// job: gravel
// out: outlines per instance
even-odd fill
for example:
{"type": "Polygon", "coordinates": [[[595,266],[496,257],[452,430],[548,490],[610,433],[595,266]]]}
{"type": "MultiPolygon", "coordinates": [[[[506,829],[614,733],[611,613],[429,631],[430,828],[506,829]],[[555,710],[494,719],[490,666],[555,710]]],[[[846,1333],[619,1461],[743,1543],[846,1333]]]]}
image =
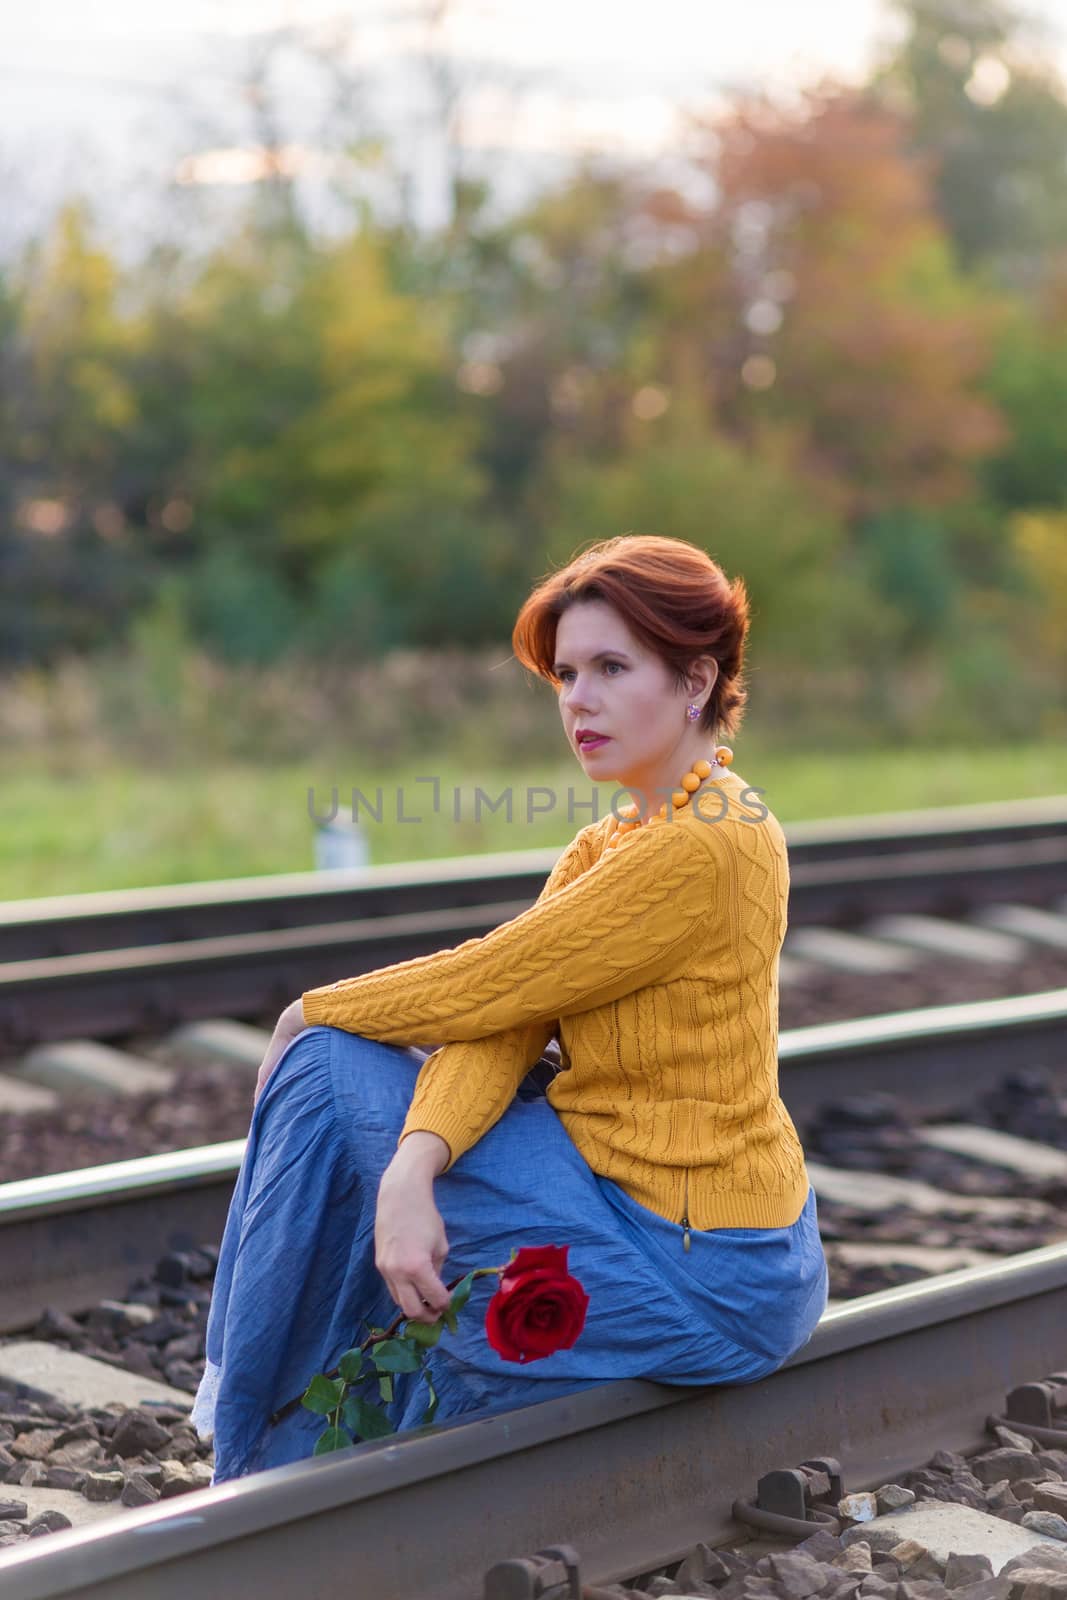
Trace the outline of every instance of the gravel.
{"type": "MultiPolygon", "coordinates": [[[[32,1332],[32,1338],[44,1340],[129,1370],[144,1378],[158,1379],[193,1395],[204,1367],[204,1340],[211,1287],[218,1256],[216,1247],[206,1244],[192,1251],[171,1253],[160,1259],[152,1279],[137,1279],[130,1287],[126,1301],[105,1300],[76,1317],[47,1307],[32,1332]]],[[[136,1458],[146,1451],[156,1455],[163,1442],[158,1433],[159,1415],[153,1410],[155,1422],[134,1420],[117,1429],[116,1454],[136,1458]]],[[[78,1441],[68,1432],[64,1440],[72,1451],[78,1441]]]]}
{"type": "MultiPolygon", "coordinates": [[[[1067,1522],[1052,1511],[1030,1509],[1042,1498],[1067,1490],[1067,1452],[1043,1449],[1015,1434],[1016,1444],[1001,1444],[998,1431],[998,1442],[970,1457],[939,1450],[919,1467],[874,1490],[847,1496],[836,1504],[827,1497],[814,1497],[812,1505],[838,1515],[843,1527],[837,1536],[813,1523],[812,1536],[791,1548],[774,1548],[780,1541],[759,1540],[734,1550],[697,1545],[680,1565],[642,1575],[629,1583],[583,1587],[585,1600],[645,1600],[649,1596],[717,1597],[726,1600],[928,1600],[1067,1600],[1067,1522]],[[951,1502],[972,1508],[1045,1538],[1008,1559],[995,1577],[990,1556],[981,1550],[938,1552],[916,1538],[902,1537],[894,1522],[906,1527],[911,1504],[926,1501],[951,1502]],[[893,1521],[883,1525],[869,1520],[872,1505],[894,1512],[893,1521]]],[[[984,1528],[996,1526],[977,1518],[984,1528]]]]}
{"type": "MultiPolygon", "coordinates": [[[[807,1156],[839,1169],[874,1172],[919,1181],[958,1195],[995,1197],[1024,1203],[1015,1208],[1007,1204],[1000,1215],[928,1215],[902,1205],[871,1211],[819,1198],[819,1220],[830,1271],[830,1293],[834,1299],[845,1299],[918,1280],[927,1274],[922,1266],[891,1260],[858,1266],[843,1259],[836,1246],[864,1243],[976,1250],[989,1255],[1011,1255],[1067,1238],[1067,1186],[1060,1179],[1039,1180],[926,1145],[914,1137],[915,1120],[892,1094],[874,1093],[825,1103],[802,1131],[807,1156]]],[[[1067,1150],[1067,1099],[1048,1072],[1030,1069],[1009,1073],[992,1091],[961,1106],[945,1120],[970,1122],[1067,1150]]]]}
{"type": "Polygon", "coordinates": [[[0,1182],[6,1182],[245,1137],[248,1130],[252,1106],[252,1088],[247,1076],[222,1065],[180,1071],[173,1087],[166,1092],[119,1099],[61,1103],[59,1110],[30,1113],[0,1113],[0,1182]]]}
{"type": "Polygon", "coordinates": [[[821,970],[816,981],[782,988],[780,999],[780,1025],[784,1029],[915,1008],[1037,993],[1067,986],[1067,953],[1031,948],[1024,962],[1002,965],[926,960],[914,971],[875,978],[821,970]]]}
{"type": "MultiPolygon", "coordinates": [[[[18,1497],[19,1486],[72,1490],[91,1502],[138,1507],[208,1486],[212,1473],[212,1447],[198,1437],[185,1409],[159,1404],[129,1409],[120,1405],[86,1408],[57,1401],[40,1401],[0,1388],[0,1548],[71,1524],[61,1512],[49,1511],[29,1520],[26,1502],[18,1497]]],[[[158,1378],[193,1395],[203,1369],[206,1317],[218,1251],[206,1244],[192,1251],[170,1253],[160,1260],[151,1279],[136,1279],[124,1301],[104,1301],[77,1317],[46,1308],[31,1335],[147,1377],[158,1378]]]]}

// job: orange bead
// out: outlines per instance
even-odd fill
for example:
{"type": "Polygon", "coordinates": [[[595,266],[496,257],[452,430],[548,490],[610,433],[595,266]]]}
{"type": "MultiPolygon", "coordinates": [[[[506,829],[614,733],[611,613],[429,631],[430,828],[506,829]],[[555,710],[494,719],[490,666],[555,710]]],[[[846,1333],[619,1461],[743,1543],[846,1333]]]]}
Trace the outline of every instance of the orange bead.
{"type": "Polygon", "coordinates": [[[641,824],[636,820],[627,820],[619,823],[616,832],[622,834],[626,834],[638,828],[641,824]]]}
{"type": "Polygon", "coordinates": [[[684,789],[679,789],[672,792],[672,804],[675,809],[679,809],[685,806],[689,801],[689,793],[684,789]]]}
{"type": "Polygon", "coordinates": [[[665,822],[666,818],[665,810],[655,814],[649,818],[646,826],[650,828],[661,824],[665,822]]]}
{"type": "Polygon", "coordinates": [[[681,787],[691,795],[700,785],[701,779],[695,771],[691,771],[681,778],[681,787]]]}
{"type": "Polygon", "coordinates": [[[712,770],[711,763],[702,758],[693,763],[693,771],[702,780],[708,777],[712,770]]]}
{"type": "Polygon", "coordinates": [[[732,763],[734,753],[730,747],[724,746],[719,746],[716,751],[716,758],[721,765],[727,766],[732,763]]]}
{"type": "Polygon", "coordinates": [[[638,808],[636,804],[631,804],[619,809],[618,815],[624,819],[636,819],[638,816],[638,808]]]}

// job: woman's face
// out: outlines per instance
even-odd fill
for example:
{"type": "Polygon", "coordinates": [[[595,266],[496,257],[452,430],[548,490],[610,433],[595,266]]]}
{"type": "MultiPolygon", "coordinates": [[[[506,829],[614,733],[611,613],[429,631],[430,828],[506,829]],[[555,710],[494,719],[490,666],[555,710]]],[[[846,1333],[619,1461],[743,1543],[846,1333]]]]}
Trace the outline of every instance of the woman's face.
{"type": "MultiPolygon", "coordinates": [[[[691,696],[675,680],[664,662],[636,640],[622,616],[606,602],[591,600],[573,604],[561,616],[557,628],[554,670],[560,682],[559,706],[566,735],[586,773],[596,782],[614,780],[628,788],[674,787],[691,760],[708,742],[708,736],[686,720],[686,707],[691,696]],[[584,742],[579,736],[586,731],[602,736],[602,743],[584,742]]],[[[703,705],[711,684],[696,697],[703,705]]]]}

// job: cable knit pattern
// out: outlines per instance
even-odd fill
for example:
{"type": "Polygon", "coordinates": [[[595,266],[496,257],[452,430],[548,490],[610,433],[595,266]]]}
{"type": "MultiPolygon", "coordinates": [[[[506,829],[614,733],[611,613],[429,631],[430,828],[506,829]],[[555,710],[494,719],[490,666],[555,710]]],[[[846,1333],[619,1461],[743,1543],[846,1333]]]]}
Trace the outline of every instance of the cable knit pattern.
{"type": "Polygon", "coordinates": [[[605,850],[615,819],[589,825],[568,846],[532,908],[477,940],[306,992],[303,1018],[399,1045],[426,1038],[444,1041],[422,1068],[403,1134],[426,1128],[447,1140],[451,1164],[502,1116],[525,1072],[558,1031],[565,1067],[549,1088],[549,1099],[593,1171],[610,1177],[640,1203],[677,1223],[687,1214],[692,1227],[788,1227],[798,1218],[809,1188],[800,1145],[777,1090],[778,957],[787,924],[788,868],[784,836],[776,820],[732,773],[711,782],[668,825],[632,831],[614,851],[605,850]]]}

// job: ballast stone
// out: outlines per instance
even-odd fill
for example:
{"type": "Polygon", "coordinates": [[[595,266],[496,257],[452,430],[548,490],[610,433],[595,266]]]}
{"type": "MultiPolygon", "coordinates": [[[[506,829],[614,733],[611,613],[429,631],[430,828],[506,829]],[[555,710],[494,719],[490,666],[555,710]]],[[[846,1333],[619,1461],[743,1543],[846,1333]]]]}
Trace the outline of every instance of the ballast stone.
{"type": "Polygon", "coordinates": [[[860,1539],[868,1543],[873,1551],[889,1552],[906,1541],[914,1541],[922,1545],[944,1569],[951,1555],[961,1552],[988,1557],[994,1574],[998,1574],[1011,1559],[1040,1546],[1062,1553],[1065,1548],[1062,1542],[984,1512],[950,1502],[924,1501],[904,1511],[891,1513],[845,1529],[840,1537],[846,1546],[860,1539]]]}
{"type": "Polygon", "coordinates": [[[837,1509],[843,1518],[858,1524],[869,1523],[878,1516],[877,1496],[874,1492],[862,1491],[844,1496],[838,1503],[837,1509]]]}
{"type": "Polygon", "coordinates": [[[1025,1513],[1022,1519],[1021,1525],[1038,1533],[1046,1535],[1062,1542],[1067,1542],[1067,1519],[1057,1513],[1042,1509],[1034,1509],[1025,1513]]]}
{"type": "Polygon", "coordinates": [[[1067,1600],[1067,1573],[1059,1573],[1043,1568],[1021,1568],[1012,1575],[1010,1594],[1010,1600],[1067,1600]]]}
{"type": "Polygon", "coordinates": [[[1067,1600],[1067,1547],[1060,1543],[1043,1543],[1016,1557],[1004,1567],[1001,1576],[1012,1584],[1010,1600],[1067,1600]]]}
{"type": "Polygon", "coordinates": [[[1014,1482],[1021,1480],[1043,1480],[1046,1475],[1046,1470],[1034,1454],[1025,1451],[1002,1447],[982,1454],[972,1459],[968,1464],[970,1469],[983,1485],[990,1486],[1004,1479],[1014,1482]]]}
{"type": "Polygon", "coordinates": [[[991,1561],[986,1555],[977,1554],[952,1553],[946,1564],[944,1579],[946,1588],[957,1589],[984,1582],[994,1577],[991,1561]]]}

